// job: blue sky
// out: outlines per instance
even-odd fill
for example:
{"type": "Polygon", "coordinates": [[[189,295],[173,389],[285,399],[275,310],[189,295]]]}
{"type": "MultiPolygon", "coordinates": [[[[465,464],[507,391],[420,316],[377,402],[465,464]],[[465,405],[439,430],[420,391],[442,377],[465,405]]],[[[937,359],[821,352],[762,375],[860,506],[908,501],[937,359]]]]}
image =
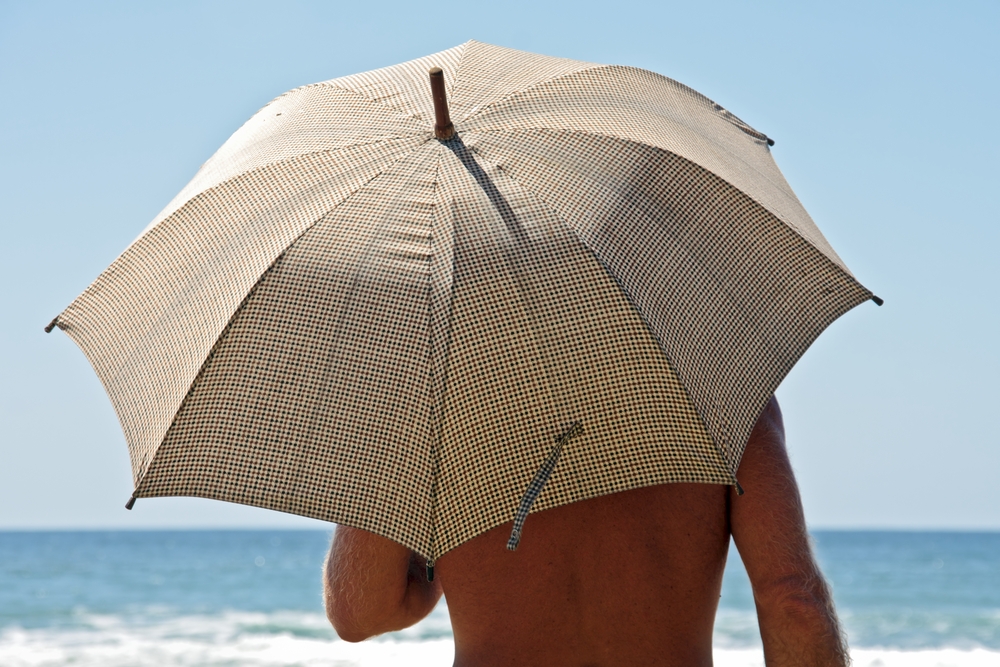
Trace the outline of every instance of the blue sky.
{"type": "Polygon", "coordinates": [[[1000,455],[994,422],[1000,401],[998,344],[1000,207],[997,200],[1000,100],[1000,4],[991,2],[691,3],[357,3],[261,2],[81,3],[0,1],[0,304],[0,527],[306,526],[322,524],[266,511],[192,499],[143,500],[129,513],[121,507],[132,489],[125,444],[109,402],[82,354],[63,334],[44,335],[41,329],[113,260],[234,130],[270,99],[293,87],[407,60],[473,39],[546,54],[643,67],[670,76],[704,93],[777,141],[772,153],[803,203],[856,275],[887,302],[883,308],[864,304],[831,326],[778,389],[810,524],[817,527],[1000,528],[995,482],[1000,455]]]}

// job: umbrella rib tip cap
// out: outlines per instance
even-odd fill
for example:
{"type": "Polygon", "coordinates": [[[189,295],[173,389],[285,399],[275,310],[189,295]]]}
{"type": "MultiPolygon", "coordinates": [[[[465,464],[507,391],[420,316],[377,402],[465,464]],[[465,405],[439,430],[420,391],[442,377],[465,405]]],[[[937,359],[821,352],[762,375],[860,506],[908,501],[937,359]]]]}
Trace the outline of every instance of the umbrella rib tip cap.
{"type": "Polygon", "coordinates": [[[435,114],[435,123],[434,130],[436,138],[440,140],[451,140],[455,133],[454,127],[451,121],[446,96],[443,70],[439,66],[429,69],[429,75],[435,114]]]}

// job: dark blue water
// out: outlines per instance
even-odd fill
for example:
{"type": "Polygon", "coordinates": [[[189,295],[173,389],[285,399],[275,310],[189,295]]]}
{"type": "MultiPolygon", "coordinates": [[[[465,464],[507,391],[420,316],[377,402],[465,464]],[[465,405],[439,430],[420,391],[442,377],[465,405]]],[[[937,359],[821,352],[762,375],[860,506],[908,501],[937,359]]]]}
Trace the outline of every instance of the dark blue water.
{"type": "Polygon", "coordinates": [[[124,531],[120,532],[0,532],[0,628],[15,623],[26,629],[73,623],[81,609],[100,614],[129,614],[158,607],[176,614],[210,614],[228,610],[267,612],[282,610],[322,612],[321,569],[331,534],[317,531],[124,531]]]}
{"type": "MultiPolygon", "coordinates": [[[[838,611],[853,646],[871,646],[916,649],[947,647],[1000,649],[1000,532],[814,531],[813,535],[817,556],[834,593],[838,611]]],[[[734,549],[727,568],[719,616],[721,640],[743,644],[756,638],[756,623],[747,623],[743,613],[753,611],[749,582],[734,549]]]]}
{"type": "MultiPolygon", "coordinates": [[[[92,532],[0,532],[0,665],[96,664],[117,665],[327,664],[331,645],[341,646],[322,615],[321,570],[330,535],[319,531],[98,531],[92,532]]],[[[911,651],[987,648],[986,659],[1000,664],[1000,533],[952,533],[815,531],[816,552],[830,583],[852,647],[911,651]]],[[[716,645],[722,649],[743,650],[760,646],[750,587],[734,549],[727,570],[716,629],[716,645]]],[[[445,606],[425,622],[395,638],[435,646],[450,635],[445,606]]],[[[340,664],[393,664],[393,658],[351,658],[340,664]]],[[[448,664],[444,649],[435,648],[432,664],[448,664]]]]}
{"type": "Polygon", "coordinates": [[[979,646],[1000,650],[1000,533],[919,532],[819,532],[815,534],[817,551],[853,644],[861,646],[892,646],[906,648],[950,646],[964,647],[979,646]]]}

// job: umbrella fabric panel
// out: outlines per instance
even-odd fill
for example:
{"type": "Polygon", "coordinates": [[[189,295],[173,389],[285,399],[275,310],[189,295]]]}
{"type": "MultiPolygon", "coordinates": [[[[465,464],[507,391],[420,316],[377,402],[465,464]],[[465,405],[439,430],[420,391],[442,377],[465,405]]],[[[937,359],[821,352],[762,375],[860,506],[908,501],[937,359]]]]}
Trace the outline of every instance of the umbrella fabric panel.
{"type": "Polygon", "coordinates": [[[198,495],[271,508],[360,526],[427,553],[429,548],[432,477],[434,333],[445,323],[432,323],[431,314],[446,312],[434,304],[435,296],[432,254],[450,255],[447,234],[435,234],[434,193],[438,145],[430,144],[394,165],[318,222],[289,249],[253,290],[207,361],[135,495],[198,495]]]}
{"type": "Polygon", "coordinates": [[[425,120],[405,115],[394,109],[373,102],[357,92],[326,83],[307,86],[290,91],[275,99],[259,111],[234,133],[199,170],[194,177],[153,220],[142,233],[154,227],[196,196],[238,176],[303,155],[334,151],[348,147],[382,143],[413,136],[432,136],[425,120]]]}
{"type": "Polygon", "coordinates": [[[665,355],[616,281],[551,208],[500,170],[478,161],[456,140],[441,159],[441,190],[454,217],[454,276],[451,337],[441,439],[440,471],[437,483],[436,539],[432,555],[438,556],[485,530],[512,520],[524,491],[562,433],[574,423],[582,424],[582,434],[567,441],[555,470],[532,509],[536,511],[625,489],[668,482],[732,483],[732,476],[665,355]]]}
{"type": "Polygon", "coordinates": [[[463,136],[472,149],[552,207],[616,277],[651,329],[734,472],[758,412],[779,383],[819,333],[842,313],[870,298],[872,294],[828,258],[754,200],[701,167],[668,152],[622,140],[573,132],[522,131],[463,136]]]}
{"type": "MultiPolygon", "coordinates": [[[[452,120],[459,123],[489,106],[500,102],[519,92],[527,90],[547,81],[599,66],[592,63],[535,54],[477,42],[471,41],[460,47],[464,50],[449,94],[449,103],[452,120]]],[[[422,99],[430,100],[426,95],[427,75],[426,70],[419,73],[418,92],[422,99]]],[[[445,67],[446,81],[450,81],[451,73],[445,67]]],[[[428,111],[427,119],[433,118],[433,111],[428,111]]]]}
{"type": "Polygon", "coordinates": [[[649,71],[619,66],[601,66],[547,81],[483,109],[480,113],[455,125],[458,133],[545,129],[582,132],[628,140],[669,151],[701,166],[749,195],[820,250],[843,270],[847,269],[797,199],[772,158],[766,140],[717,104],[678,82],[649,71]]]}
{"type": "Polygon", "coordinates": [[[428,85],[428,70],[434,66],[444,69],[446,86],[452,88],[470,42],[450,49],[395,65],[334,79],[321,84],[351,90],[373,103],[390,109],[419,123],[422,132],[428,132],[433,136],[434,111],[428,85]]]}
{"type": "Polygon", "coordinates": [[[356,147],[296,158],[231,180],[200,195],[128,248],[99,278],[58,317],[59,324],[87,356],[106,389],[121,422],[132,460],[133,477],[138,483],[210,350],[248,292],[285,248],[309,226],[401,156],[411,152],[419,140],[402,140],[375,146],[356,147]]]}

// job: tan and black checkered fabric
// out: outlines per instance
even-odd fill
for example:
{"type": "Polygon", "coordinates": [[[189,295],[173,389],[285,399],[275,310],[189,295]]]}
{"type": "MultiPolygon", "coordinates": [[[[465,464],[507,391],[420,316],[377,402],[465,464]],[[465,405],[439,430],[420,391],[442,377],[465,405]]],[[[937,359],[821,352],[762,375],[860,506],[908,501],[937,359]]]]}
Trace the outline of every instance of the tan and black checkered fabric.
{"type": "Polygon", "coordinates": [[[57,320],[88,356],[113,401],[129,445],[137,496],[193,495],[255,505],[367,528],[434,558],[514,516],[523,495],[566,426],[579,422],[583,430],[566,444],[532,511],[636,487],[677,481],[731,484],[756,414],[791,367],[827,324],[872,295],[852,277],[800,204],[772,160],[765,137],[696,92],[652,72],[545,57],[473,42],[410,63],[300,88],[277,98],[241,127],[131,246],[57,320]],[[446,143],[435,139],[427,69],[444,68],[457,136],[446,143]]]}

